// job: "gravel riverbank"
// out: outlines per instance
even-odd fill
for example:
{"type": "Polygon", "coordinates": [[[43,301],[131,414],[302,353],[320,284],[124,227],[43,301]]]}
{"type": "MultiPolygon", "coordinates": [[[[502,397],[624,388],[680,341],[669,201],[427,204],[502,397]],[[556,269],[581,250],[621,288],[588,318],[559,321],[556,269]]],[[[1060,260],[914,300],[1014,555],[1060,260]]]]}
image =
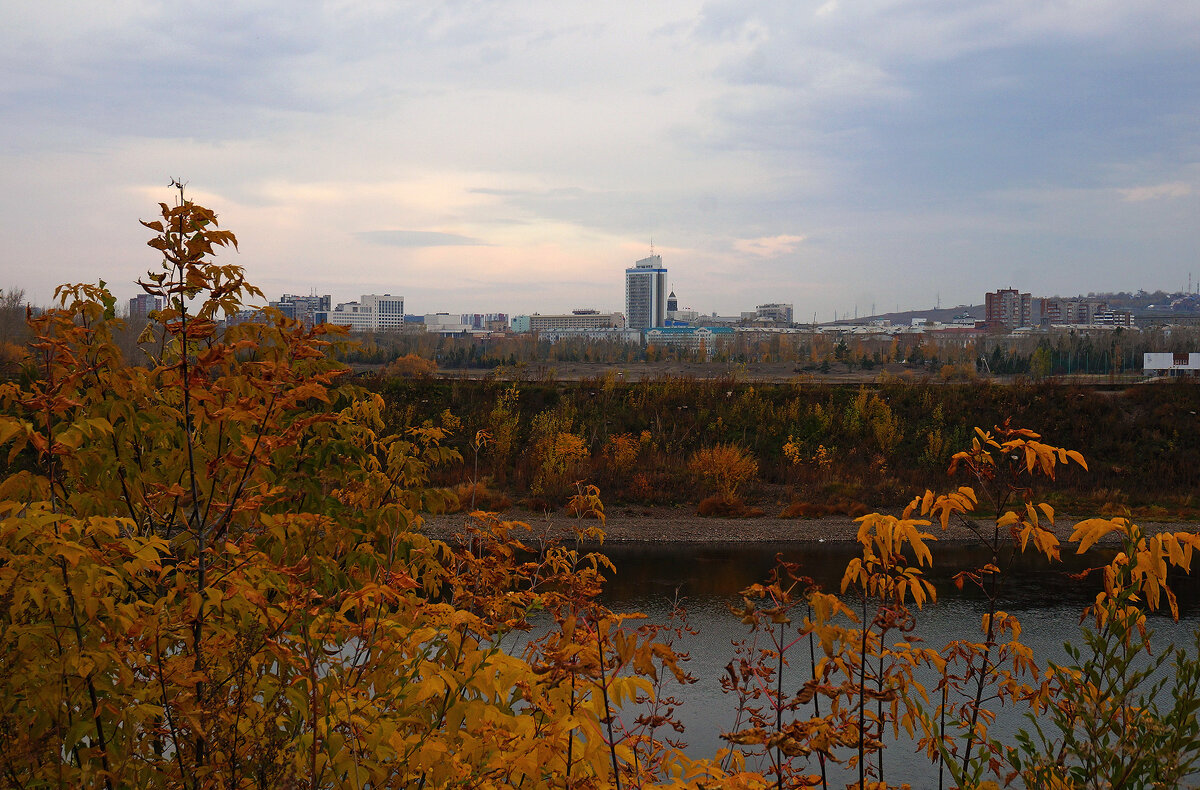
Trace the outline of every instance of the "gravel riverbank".
{"type": "MultiPolygon", "coordinates": [[[[693,507],[662,507],[650,508],[617,506],[607,510],[604,531],[608,543],[732,543],[755,542],[854,542],[859,525],[851,517],[829,517],[810,519],[783,519],[767,516],[748,518],[718,518],[697,516],[693,507]]],[[[594,524],[594,520],[581,522],[562,513],[537,514],[519,510],[511,510],[499,515],[502,519],[523,522],[529,525],[533,536],[561,540],[574,540],[576,527],[594,524]]],[[[424,532],[432,537],[446,540],[462,529],[469,517],[465,514],[425,516],[424,532]]],[[[976,539],[969,529],[953,522],[945,532],[937,522],[927,529],[940,541],[959,543],[972,542],[976,539]]],[[[1189,523],[1142,523],[1148,531],[1200,531],[1200,525],[1189,523]]],[[[1053,528],[1060,541],[1066,543],[1078,519],[1060,514],[1053,528]]]]}

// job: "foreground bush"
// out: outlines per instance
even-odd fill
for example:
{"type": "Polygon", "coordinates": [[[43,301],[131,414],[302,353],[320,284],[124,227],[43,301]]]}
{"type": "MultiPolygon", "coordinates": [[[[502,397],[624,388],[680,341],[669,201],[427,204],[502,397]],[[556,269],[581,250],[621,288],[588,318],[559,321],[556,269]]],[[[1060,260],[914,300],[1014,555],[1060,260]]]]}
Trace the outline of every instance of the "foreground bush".
{"type": "Polygon", "coordinates": [[[1046,444],[1037,433],[1004,425],[989,433],[978,429],[971,448],[956,454],[950,467],[973,482],[938,496],[931,491],[914,499],[900,516],[871,514],[858,518],[861,555],[846,567],[839,596],[814,588],[794,564],[782,563],[768,581],[748,588],[735,612],[752,629],[721,683],[738,700],[736,727],[724,736],[751,762],[760,762],[779,787],[831,787],[834,770],[856,778],[851,788],[902,788],[887,770],[887,743],[914,739],[936,768],[937,788],[995,788],[1015,782],[1029,788],[1166,788],[1194,781],[1200,765],[1200,656],[1189,646],[1152,652],[1146,615],[1164,606],[1176,618],[1179,610],[1167,582],[1170,569],[1189,571],[1200,536],[1184,531],[1150,536],[1126,518],[1084,520],[1076,525],[1070,539],[1083,554],[1105,535],[1119,538],[1123,550],[1096,571],[1103,587],[1084,615],[1093,623],[1067,651],[1072,663],[1042,666],[1021,639],[1021,623],[1000,608],[1003,581],[1015,555],[1031,550],[1056,563],[1061,547],[1053,531],[1054,509],[1037,498],[1037,488],[1067,464],[1086,466],[1079,453],[1046,444]],[[953,518],[972,531],[991,559],[982,566],[957,573],[955,584],[977,588],[985,606],[980,625],[943,647],[922,643],[919,611],[937,595],[926,575],[934,560],[932,521],[945,528],[953,518]],[[1026,710],[1031,727],[1004,743],[989,730],[1000,706],[1026,710]],[[795,692],[781,684],[784,666],[808,667],[809,679],[795,692]]]}
{"type": "MultiPolygon", "coordinates": [[[[461,549],[429,541],[416,532],[429,470],[458,456],[440,445],[446,431],[431,424],[386,434],[381,399],[350,387],[325,351],[336,336],[271,315],[269,322],[218,329],[217,320],[259,292],[244,282],[240,267],[209,262],[213,249],[237,243],[209,210],[180,199],[147,226],[165,263],[143,285],[169,305],[154,316],[143,341],[157,343],[148,367],[128,367],[112,341],[114,299],[101,285],[60,288],[60,306],[33,320],[34,335],[21,382],[0,385],[0,443],[8,452],[8,471],[0,485],[0,773],[6,786],[139,787],[583,787],[687,782],[700,775],[735,781],[709,764],[687,761],[661,735],[669,715],[624,727],[613,718],[620,705],[653,695],[653,679],[682,673],[672,650],[653,641],[655,629],[632,629],[596,602],[604,558],[553,547],[526,553],[509,525],[486,520],[461,549]],[[548,612],[555,625],[519,655],[500,648],[504,637],[527,626],[530,609],[548,612]]],[[[597,510],[594,493],[586,493],[579,509],[597,510]]]]}

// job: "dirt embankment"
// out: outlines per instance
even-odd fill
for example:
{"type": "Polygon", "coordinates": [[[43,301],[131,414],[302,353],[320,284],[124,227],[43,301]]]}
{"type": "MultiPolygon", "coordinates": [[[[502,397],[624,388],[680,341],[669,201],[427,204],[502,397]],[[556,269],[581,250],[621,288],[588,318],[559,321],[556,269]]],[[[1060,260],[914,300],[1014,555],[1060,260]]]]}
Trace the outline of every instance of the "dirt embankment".
{"type": "MultiPolygon", "coordinates": [[[[660,543],[799,542],[854,542],[859,524],[849,517],[830,517],[814,519],[783,519],[772,517],[740,518],[714,518],[697,516],[693,507],[660,507],[653,508],[620,506],[607,509],[604,530],[607,543],[660,543]]],[[[523,522],[531,527],[531,536],[559,540],[574,540],[577,530],[597,524],[594,520],[580,521],[561,512],[542,514],[511,510],[500,515],[501,519],[523,522]]],[[[425,516],[424,531],[432,537],[450,540],[470,518],[465,514],[425,516]]],[[[970,529],[952,522],[944,532],[938,522],[926,529],[940,541],[966,543],[978,540],[970,529]]],[[[1148,532],[1171,531],[1200,532],[1200,525],[1189,523],[1141,523],[1148,532]]],[[[1078,519],[1060,514],[1053,529],[1060,541],[1066,543],[1078,519]]],[[[981,520],[980,525],[990,537],[991,524],[981,520]]],[[[1115,537],[1105,542],[1116,543],[1115,537]]]]}

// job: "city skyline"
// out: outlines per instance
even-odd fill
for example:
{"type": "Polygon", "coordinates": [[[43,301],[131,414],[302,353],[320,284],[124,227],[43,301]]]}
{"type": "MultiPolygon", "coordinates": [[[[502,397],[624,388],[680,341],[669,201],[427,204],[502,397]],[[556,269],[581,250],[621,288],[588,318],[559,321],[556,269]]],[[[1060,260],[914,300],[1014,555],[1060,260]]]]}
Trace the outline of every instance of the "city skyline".
{"type": "Polygon", "coordinates": [[[138,220],[174,197],[166,183],[176,176],[238,236],[242,252],[218,258],[243,264],[251,281],[269,294],[311,289],[346,302],[363,293],[403,291],[410,303],[451,311],[565,312],[578,307],[621,308],[623,270],[653,247],[662,255],[681,305],[724,315],[768,300],[794,303],[797,318],[927,305],[973,303],[999,285],[1048,294],[1087,290],[1180,289],[1197,266],[1200,237],[1200,6],[1185,3],[989,1],[678,2],[569,8],[552,4],[300,6],[265,0],[234,9],[133,2],[92,8],[53,2],[6,5],[0,30],[0,287],[17,287],[44,304],[58,283],[106,279],[120,299],[136,296],[132,282],[156,264],[138,220]]]}

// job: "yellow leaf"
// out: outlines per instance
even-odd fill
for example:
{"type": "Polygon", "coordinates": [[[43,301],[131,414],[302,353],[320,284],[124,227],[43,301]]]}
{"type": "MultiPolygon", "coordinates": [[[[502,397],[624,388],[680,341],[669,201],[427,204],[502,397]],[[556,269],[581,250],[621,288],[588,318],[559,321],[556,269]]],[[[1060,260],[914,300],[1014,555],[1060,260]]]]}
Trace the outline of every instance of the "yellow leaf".
{"type": "Polygon", "coordinates": [[[1118,521],[1098,518],[1092,518],[1077,523],[1069,539],[1072,542],[1079,541],[1078,554],[1082,554],[1089,550],[1100,539],[1111,532],[1118,530],[1124,531],[1118,521]]]}
{"type": "Polygon", "coordinates": [[[0,445],[4,444],[10,439],[25,430],[23,424],[19,421],[15,419],[6,417],[0,417],[0,445]]]}
{"type": "Polygon", "coordinates": [[[77,566],[81,558],[86,554],[86,550],[78,544],[70,541],[63,541],[60,545],[58,553],[73,567],[77,566]]]}

